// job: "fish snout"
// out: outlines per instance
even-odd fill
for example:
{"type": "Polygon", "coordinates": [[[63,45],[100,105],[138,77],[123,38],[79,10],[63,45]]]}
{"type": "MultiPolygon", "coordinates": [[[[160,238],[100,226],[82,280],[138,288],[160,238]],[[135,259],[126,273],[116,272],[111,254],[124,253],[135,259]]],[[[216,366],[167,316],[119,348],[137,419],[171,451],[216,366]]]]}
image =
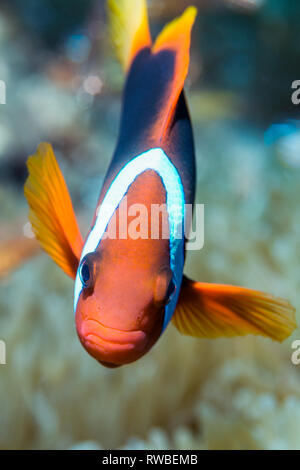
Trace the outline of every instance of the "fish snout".
{"type": "Polygon", "coordinates": [[[152,344],[151,339],[147,333],[141,330],[127,331],[110,327],[103,324],[97,319],[91,318],[83,318],[78,312],[76,315],[76,327],[79,338],[82,344],[89,354],[96,359],[102,364],[107,367],[115,367],[135,361],[146,353],[150,348],[152,344]]]}

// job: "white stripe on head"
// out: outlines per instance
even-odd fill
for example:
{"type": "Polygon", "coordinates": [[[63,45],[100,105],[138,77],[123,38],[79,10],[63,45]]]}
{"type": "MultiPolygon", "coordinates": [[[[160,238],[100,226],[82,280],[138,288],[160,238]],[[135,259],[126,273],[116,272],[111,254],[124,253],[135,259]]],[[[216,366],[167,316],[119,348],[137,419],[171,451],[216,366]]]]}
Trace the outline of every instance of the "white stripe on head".
{"type": "Polygon", "coordinates": [[[166,201],[169,218],[170,236],[170,267],[173,273],[176,289],[170,302],[166,305],[163,331],[172,317],[177,302],[182,280],[184,258],[183,254],[184,238],[183,234],[184,214],[184,192],[181,180],[177,170],[162,149],[156,148],[145,152],[134,158],[123,167],[112,182],[101,204],[98,208],[97,217],[83,248],[75,281],[74,296],[74,312],[76,312],[77,304],[83,287],[79,274],[79,270],[81,262],[85,255],[96,250],[101,240],[109,222],[115,211],[118,207],[122,199],[137,176],[147,170],[155,170],[161,178],[166,191],[166,201]]]}

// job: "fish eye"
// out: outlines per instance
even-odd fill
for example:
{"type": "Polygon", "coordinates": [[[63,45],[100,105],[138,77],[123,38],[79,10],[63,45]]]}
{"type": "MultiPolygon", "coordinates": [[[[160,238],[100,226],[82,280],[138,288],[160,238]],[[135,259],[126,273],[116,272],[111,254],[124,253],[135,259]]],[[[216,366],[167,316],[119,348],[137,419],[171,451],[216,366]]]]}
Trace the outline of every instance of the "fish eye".
{"type": "Polygon", "coordinates": [[[176,285],[173,278],[172,278],[170,282],[168,287],[166,296],[167,302],[168,304],[170,301],[172,296],[176,289],[176,285]]]}
{"type": "Polygon", "coordinates": [[[88,265],[86,262],[82,264],[80,274],[81,279],[83,284],[87,284],[90,278],[90,270],[88,265]]]}
{"type": "Polygon", "coordinates": [[[80,265],[79,270],[79,276],[81,281],[84,288],[88,288],[92,286],[93,284],[95,262],[94,256],[96,256],[92,253],[88,253],[83,259],[80,265]]]}

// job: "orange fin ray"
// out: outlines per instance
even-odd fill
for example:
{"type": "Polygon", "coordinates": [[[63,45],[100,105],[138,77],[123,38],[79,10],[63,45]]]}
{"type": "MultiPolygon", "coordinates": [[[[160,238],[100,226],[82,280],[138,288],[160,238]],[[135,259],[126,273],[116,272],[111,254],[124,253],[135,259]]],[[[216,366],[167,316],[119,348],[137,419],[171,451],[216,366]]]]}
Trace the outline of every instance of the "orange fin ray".
{"type": "Polygon", "coordinates": [[[29,219],[36,237],[43,248],[50,256],[56,264],[61,267],[66,274],[75,279],[80,256],[83,246],[83,241],[79,229],[69,193],[63,176],[56,160],[51,144],[47,143],[43,143],[38,146],[36,153],[28,158],[27,164],[29,175],[24,187],[24,193],[29,205],[29,219]]]}
{"type": "Polygon", "coordinates": [[[109,26],[111,41],[115,48],[115,52],[125,72],[127,72],[132,62],[139,51],[147,47],[151,48],[152,42],[148,22],[148,17],[146,0],[107,0],[107,8],[109,20],[109,26]]]}
{"type": "Polygon", "coordinates": [[[258,291],[241,287],[195,282],[184,277],[182,288],[172,322],[181,333],[197,337],[209,338],[240,336],[250,334],[266,336],[281,342],[289,336],[297,326],[295,319],[295,310],[289,302],[283,299],[258,291]]]}
{"type": "Polygon", "coordinates": [[[179,97],[183,89],[185,80],[187,76],[188,72],[190,57],[191,32],[197,13],[197,9],[191,5],[185,10],[183,14],[166,25],[157,38],[152,48],[152,53],[155,54],[162,52],[164,50],[173,51],[175,59],[174,76],[168,91],[168,95],[164,100],[166,109],[164,115],[164,122],[159,122],[162,135],[163,135],[170,125],[178,102],[179,97]]]}

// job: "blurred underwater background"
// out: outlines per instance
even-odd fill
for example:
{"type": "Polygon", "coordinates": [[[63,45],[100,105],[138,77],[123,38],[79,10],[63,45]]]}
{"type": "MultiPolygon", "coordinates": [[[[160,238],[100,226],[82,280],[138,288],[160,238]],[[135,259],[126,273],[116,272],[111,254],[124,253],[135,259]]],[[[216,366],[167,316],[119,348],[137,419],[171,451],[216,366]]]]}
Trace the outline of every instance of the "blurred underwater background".
{"type": "MultiPolygon", "coordinates": [[[[41,141],[51,142],[67,182],[84,237],[89,229],[99,193],[117,139],[124,77],[112,53],[107,32],[104,0],[26,0],[2,0],[0,8],[0,79],[6,83],[6,104],[0,104],[0,338],[6,345],[6,365],[0,365],[0,448],[5,449],[300,449],[300,367],[291,362],[292,342],[300,337],[299,327],[283,344],[252,336],[230,339],[202,340],[181,336],[171,324],[152,351],[136,363],[113,370],[102,367],[85,352],[76,335],[73,313],[73,282],[39,249],[31,238],[23,187],[27,174],[25,161],[41,141]],[[23,257],[28,260],[10,272],[7,266],[17,267],[23,257]]],[[[292,82],[300,78],[300,3],[292,0],[148,0],[152,34],[156,35],[164,25],[191,3],[200,9],[193,34],[190,71],[186,86],[197,150],[197,202],[205,204],[205,244],[202,250],[188,253],[185,271],[190,277],[203,281],[237,284],[266,291],[291,300],[300,321],[300,106],[292,103],[292,82]]]]}

